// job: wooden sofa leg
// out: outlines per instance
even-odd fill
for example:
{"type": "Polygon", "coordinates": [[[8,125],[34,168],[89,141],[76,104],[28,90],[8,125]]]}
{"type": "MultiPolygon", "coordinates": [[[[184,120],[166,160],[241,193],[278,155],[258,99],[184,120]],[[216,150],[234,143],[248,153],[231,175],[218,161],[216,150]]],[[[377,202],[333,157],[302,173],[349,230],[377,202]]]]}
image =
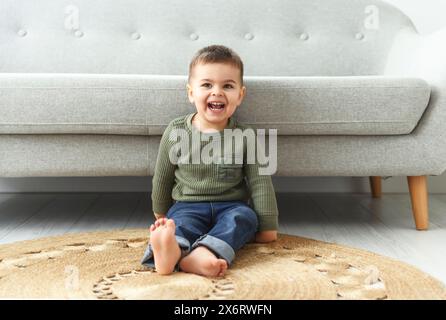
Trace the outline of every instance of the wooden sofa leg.
{"type": "Polygon", "coordinates": [[[381,190],[381,177],[379,176],[371,176],[369,177],[371,192],[372,190],[372,197],[375,198],[380,198],[382,193],[381,190]]]}
{"type": "Polygon", "coordinates": [[[417,230],[428,230],[428,201],[427,180],[427,176],[407,176],[411,200],[414,219],[417,230]]]}

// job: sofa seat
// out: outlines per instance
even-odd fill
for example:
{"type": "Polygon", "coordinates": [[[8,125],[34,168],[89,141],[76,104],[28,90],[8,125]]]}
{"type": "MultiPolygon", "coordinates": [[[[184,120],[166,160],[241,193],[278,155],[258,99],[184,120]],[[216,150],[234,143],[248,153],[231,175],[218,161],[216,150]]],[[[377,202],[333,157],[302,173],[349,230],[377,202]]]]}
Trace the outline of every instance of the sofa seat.
{"type": "MultiPolygon", "coordinates": [[[[146,75],[69,74],[22,74],[2,73],[0,77],[0,111],[1,115],[0,134],[105,134],[128,135],[161,135],[165,127],[173,118],[196,111],[186,98],[186,76],[146,75]]],[[[393,135],[410,134],[417,125],[428,105],[430,96],[430,88],[427,82],[419,78],[375,76],[335,77],[259,77],[253,76],[244,78],[248,89],[243,105],[236,111],[236,118],[241,122],[257,128],[273,128],[278,130],[278,135],[393,135]]]]}

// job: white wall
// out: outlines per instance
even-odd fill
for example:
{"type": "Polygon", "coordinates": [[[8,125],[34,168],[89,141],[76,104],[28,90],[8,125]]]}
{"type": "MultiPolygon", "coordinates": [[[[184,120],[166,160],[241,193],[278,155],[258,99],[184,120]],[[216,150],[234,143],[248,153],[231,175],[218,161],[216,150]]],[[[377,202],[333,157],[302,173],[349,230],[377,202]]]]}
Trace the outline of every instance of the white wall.
{"type": "MultiPolygon", "coordinates": [[[[65,192],[75,191],[79,192],[106,191],[149,191],[151,187],[150,177],[105,177],[103,178],[0,178],[0,192],[65,192]]],[[[369,192],[369,185],[368,178],[354,177],[306,177],[296,178],[274,177],[273,181],[277,191],[318,192],[369,192]]],[[[446,0],[387,0],[402,10],[412,19],[420,34],[427,34],[446,27],[446,0]]],[[[407,181],[405,177],[394,177],[383,181],[383,192],[407,192],[407,181]]],[[[446,173],[437,177],[429,177],[429,193],[446,193],[446,173]]]]}
{"type": "Polygon", "coordinates": [[[446,27],[446,0],[386,0],[390,3],[399,8],[411,18],[420,34],[428,34],[446,27]]]}

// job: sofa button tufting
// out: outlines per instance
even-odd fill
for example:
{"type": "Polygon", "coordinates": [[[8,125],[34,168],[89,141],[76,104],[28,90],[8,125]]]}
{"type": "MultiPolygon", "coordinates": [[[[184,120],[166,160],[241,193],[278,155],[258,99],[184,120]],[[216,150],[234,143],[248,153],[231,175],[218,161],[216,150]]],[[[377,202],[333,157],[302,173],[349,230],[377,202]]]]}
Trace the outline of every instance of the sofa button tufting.
{"type": "Polygon", "coordinates": [[[19,30],[18,30],[17,34],[19,35],[17,36],[24,37],[27,35],[27,31],[22,29],[21,29],[19,30]]]}
{"type": "Polygon", "coordinates": [[[193,33],[190,35],[190,39],[194,41],[197,40],[198,40],[199,36],[197,34],[193,33]]]}
{"type": "Polygon", "coordinates": [[[356,39],[359,40],[363,40],[365,37],[366,36],[362,33],[357,33],[355,36],[356,39]]]}
{"type": "Polygon", "coordinates": [[[246,33],[248,34],[245,34],[245,38],[246,40],[250,40],[254,39],[254,35],[250,33],[246,33]]]}
{"type": "Polygon", "coordinates": [[[309,39],[309,35],[307,33],[303,33],[300,35],[300,39],[304,41],[308,40],[309,39]]]}
{"type": "Polygon", "coordinates": [[[137,32],[133,32],[135,33],[132,33],[131,38],[134,40],[139,40],[141,38],[141,34],[137,32]]]}
{"type": "Polygon", "coordinates": [[[85,34],[80,30],[76,30],[74,34],[75,36],[79,38],[83,36],[85,34]]]}

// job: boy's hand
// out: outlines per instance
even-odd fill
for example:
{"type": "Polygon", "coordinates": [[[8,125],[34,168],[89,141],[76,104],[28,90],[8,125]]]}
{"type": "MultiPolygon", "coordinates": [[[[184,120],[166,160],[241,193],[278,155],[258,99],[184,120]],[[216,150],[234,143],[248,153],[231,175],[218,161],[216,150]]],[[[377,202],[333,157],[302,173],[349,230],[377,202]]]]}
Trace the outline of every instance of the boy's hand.
{"type": "Polygon", "coordinates": [[[163,218],[167,215],[160,213],[154,213],[154,215],[157,220],[161,218],[163,218]]]}
{"type": "Polygon", "coordinates": [[[265,243],[272,242],[277,240],[277,230],[269,230],[265,231],[261,231],[257,232],[255,237],[255,241],[261,243],[265,243]]]}

